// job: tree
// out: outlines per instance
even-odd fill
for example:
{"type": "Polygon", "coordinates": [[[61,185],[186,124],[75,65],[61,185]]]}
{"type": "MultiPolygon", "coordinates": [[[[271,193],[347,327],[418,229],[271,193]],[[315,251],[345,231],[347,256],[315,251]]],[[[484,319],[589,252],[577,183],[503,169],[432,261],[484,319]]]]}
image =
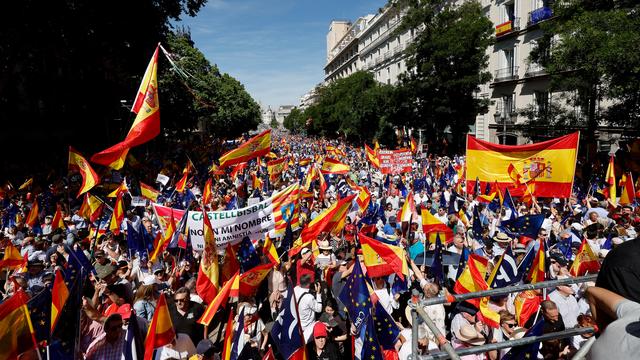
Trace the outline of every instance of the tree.
{"type": "Polygon", "coordinates": [[[270,123],[271,128],[276,129],[280,127],[280,125],[278,121],[274,118],[273,117],[270,123]]]}
{"type": "Polygon", "coordinates": [[[477,1],[466,2],[459,6],[455,6],[436,0],[402,0],[391,6],[407,7],[407,13],[397,31],[401,33],[411,29],[417,29],[417,37],[406,51],[408,71],[401,77],[400,87],[406,95],[407,108],[416,110],[408,113],[404,125],[425,130],[431,141],[439,141],[443,138],[445,129],[450,129],[453,150],[460,151],[464,144],[464,136],[474,122],[477,114],[487,111],[488,101],[474,97],[480,86],[491,79],[491,74],[487,71],[488,57],[485,50],[492,44],[493,24],[483,13],[482,7],[477,1]]]}
{"type": "Polygon", "coordinates": [[[304,130],[306,126],[306,122],[305,113],[298,108],[294,108],[285,118],[283,122],[283,126],[290,131],[295,134],[299,134],[303,130],[304,130]]]}
{"type": "Polygon", "coordinates": [[[586,143],[590,148],[588,154],[592,157],[596,149],[595,132],[599,125],[609,124],[622,126],[635,131],[640,125],[640,19],[637,2],[625,1],[574,1],[570,2],[558,2],[553,9],[555,18],[540,25],[546,33],[531,54],[530,61],[541,64],[551,76],[551,90],[573,94],[571,101],[565,104],[556,104],[567,112],[574,108],[580,109],[580,115],[575,120],[574,124],[585,129],[586,143]],[[600,104],[606,101],[607,107],[600,110],[600,104]]]}

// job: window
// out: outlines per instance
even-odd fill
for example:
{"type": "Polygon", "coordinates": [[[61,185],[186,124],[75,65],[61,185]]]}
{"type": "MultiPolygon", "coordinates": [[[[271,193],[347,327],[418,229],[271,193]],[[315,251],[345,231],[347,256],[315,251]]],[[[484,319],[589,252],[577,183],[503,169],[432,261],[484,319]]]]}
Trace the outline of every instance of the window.
{"type": "Polygon", "coordinates": [[[534,94],[534,104],[536,116],[537,115],[543,114],[547,112],[549,108],[550,98],[550,93],[547,91],[535,91],[534,94]]]}
{"type": "Polygon", "coordinates": [[[506,118],[510,117],[510,114],[515,112],[515,94],[511,94],[509,95],[505,95],[497,102],[496,107],[496,113],[500,113],[502,118],[506,118]]]}

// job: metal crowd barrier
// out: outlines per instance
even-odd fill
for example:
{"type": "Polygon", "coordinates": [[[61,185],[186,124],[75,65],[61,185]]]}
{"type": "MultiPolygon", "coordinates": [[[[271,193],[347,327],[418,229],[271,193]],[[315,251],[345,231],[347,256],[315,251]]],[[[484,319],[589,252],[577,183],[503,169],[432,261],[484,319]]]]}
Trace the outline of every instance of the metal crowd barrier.
{"type": "MultiPolygon", "coordinates": [[[[559,332],[545,334],[541,336],[510,340],[498,343],[481,345],[463,349],[454,349],[424,310],[426,306],[456,302],[488,296],[504,295],[515,292],[548,288],[565,285],[595,281],[598,274],[585,275],[585,276],[546,281],[533,284],[524,284],[464,294],[458,294],[425,299],[418,299],[417,291],[414,292],[409,304],[412,316],[412,360],[437,359],[448,359],[459,360],[461,356],[524,345],[536,342],[569,337],[595,331],[592,327],[570,329],[559,332]],[[427,355],[418,355],[418,324],[417,319],[418,315],[422,318],[427,326],[433,333],[438,342],[439,348],[445,351],[427,355]]],[[[581,349],[573,358],[578,360],[584,358],[596,338],[591,339],[581,349]]]]}

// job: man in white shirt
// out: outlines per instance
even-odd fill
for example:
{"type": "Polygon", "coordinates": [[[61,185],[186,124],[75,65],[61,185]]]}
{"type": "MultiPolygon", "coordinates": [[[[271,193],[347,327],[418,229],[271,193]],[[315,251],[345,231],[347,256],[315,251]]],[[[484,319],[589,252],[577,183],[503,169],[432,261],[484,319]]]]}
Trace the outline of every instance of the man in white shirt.
{"type": "Polygon", "coordinates": [[[300,318],[300,324],[304,335],[305,341],[309,341],[312,335],[315,322],[315,313],[322,313],[322,302],[320,290],[321,288],[319,283],[315,283],[315,295],[309,292],[309,288],[311,284],[311,278],[309,274],[305,274],[300,277],[300,285],[294,288],[294,292],[298,305],[298,311],[300,318]]]}
{"type": "Polygon", "coordinates": [[[566,329],[573,328],[577,323],[577,318],[580,313],[580,309],[576,299],[572,288],[568,286],[558,286],[555,291],[549,294],[549,299],[553,301],[557,306],[558,310],[562,317],[566,329]]]}

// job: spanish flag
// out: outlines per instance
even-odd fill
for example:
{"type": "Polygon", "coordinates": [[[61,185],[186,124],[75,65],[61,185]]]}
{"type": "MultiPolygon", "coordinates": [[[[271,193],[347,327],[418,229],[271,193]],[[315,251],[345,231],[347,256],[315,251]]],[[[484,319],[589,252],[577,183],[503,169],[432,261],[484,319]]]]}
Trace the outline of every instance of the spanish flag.
{"type": "Polygon", "coordinates": [[[228,303],[229,299],[233,294],[231,294],[232,287],[235,287],[237,297],[237,290],[239,286],[239,272],[236,272],[225,284],[213,300],[209,303],[207,307],[201,316],[197,321],[201,325],[208,326],[215,315],[220,306],[224,306],[228,303]]]}
{"type": "Polygon", "coordinates": [[[4,255],[0,262],[0,269],[6,269],[8,270],[13,269],[17,269],[25,265],[25,259],[20,255],[20,251],[9,241],[6,246],[4,251],[4,255]]]}
{"type": "Polygon", "coordinates": [[[204,243],[205,243],[196,284],[196,290],[199,296],[203,299],[205,303],[211,303],[215,298],[218,292],[219,274],[218,256],[215,241],[214,234],[211,223],[206,212],[203,209],[202,213],[203,219],[203,233],[204,243]]]}
{"type": "Polygon", "coordinates": [[[275,264],[279,264],[281,262],[280,261],[275,245],[273,241],[267,233],[265,240],[263,248],[263,253],[270,261],[271,262],[275,264]]]}
{"type": "MultiPolygon", "coordinates": [[[[485,280],[487,271],[488,259],[476,254],[470,254],[465,268],[456,281],[454,288],[454,292],[457,294],[462,294],[481,291],[489,288],[485,280]]],[[[478,298],[467,300],[467,301],[479,308],[480,299],[478,298]]]]}
{"type": "Polygon", "coordinates": [[[527,280],[529,280],[529,283],[533,284],[544,281],[546,276],[545,252],[544,241],[540,240],[540,246],[538,251],[534,259],[532,267],[529,274],[527,276],[527,280]]]}
{"type": "Polygon", "coordinates": [[[216,176],[220,175],[224,175],[225,173],[224,171],[220,169],[218,165],[213,162],[211,167],[210,167],[209,171],[212,175],[216,175],[216,176]]]}
{"type": "Polygon", "coordinates": [[[206,181],[202,194],[202,202],[203,206],[206,205],[210,204],[213,198],[212,187],[212,179],[210,178],[206,181]]]}
{"type": "Polygon", "coordinates": [[[317,216],[309,223],[307,227],[303,229],[300,236],[304,243],[316,239],[320,233],[330,231],[334,234],[342,230],[340,224],[344,225],[344,220],[351,206],[352,202],[356,195],[354,194],[337,201],[317,216]]]}
{"type": "Polygon", "coordinates": [[[635,192],[633,178],[631,172],[627,173],[623,173],[620,181],[621,191],[621,195],[619,201],[619,205],[627,205],[631,204],[635,202],[635,192]]]}
{"type": "Polygon", "coordinates": [[[365,144],[365,148],[366,156],[368,160],[375,168],[379,169],[380,167],[380,163],[377,154],[377,150],[373,150],[365,144]]]}
{"type": "Polygon", "coordinates": [[[92,188],[99,182],[99,178],[95,172],[91,167],[89,163],[81,154],[71,147],[69,147],[69,155],[68,164],[69,170],[77,170],[81,175],[83,180],[78,193],[77,196],[78,197],[92,188]]]}
{"type": "Polygon", "coordinates": [[[17,291],[14,295],[4,302],[0,304],[0,352],[4,359],[17,359],[19,355],[32,349],[38,348],[33,327],[27,304],[29,297],[24,291],[17,291]]]}
{"type": "Polygon", "coordinates": [[[256,189],[261,190],[263,186],[263,182],[257,173],[258,172],[252,172],[251,177],[252,175],[252,187],[255,191],[256,189]]]}
{"type": "Polygon", "coordinates": [[[159,239],[158,243],[155,247],[153,252],[149,258],[150,261],[155,262],[157,257],[164,249],[170,242],[176,230],[176,226],[174,217],[173,213],[173,209],[171,209],[171,213],[170,218],[163,236],[159,239]]]}
{"type": "Polygon", "coordinates": [[[325,157],[324,161],[320,170],[322,174],[347,174],[350,170],[350,166],[343,163],[335,159],[329,157],[325,157]]]}
{"type": "Polygon", "coordinates": [[[119,192],[114,205],[112,214],[109,225],[109,230],[115,235],[119,235],[122,222],[124,220],[125,214],[124,204],[122,199],[123,193],[119,192]]]}
{"type": "Polygon", "coordinates": [[[249,161],[254,158],[268,154],[271,148],[271,130],[269,129],[259,134],[245,142],[235,149],[227,152],[220,157],[219,162],[222,169],[231,165],[249,161]]]}
{"type": "Polygon", "coordinates": [[[25,224],[32,228],[37,224],[38,224],[39,206],[37,200],[34,200],[34,201],[30,210],[30,211],[25,220],[25,224]]]}
{"type": "Polygon", "coordinates": [[[610,158],[605,178],[605,180],[608,186],[607,189],[607,195],[609,202],[615,207],[617,204],[616,183],[615,176],[614,157],[612,154],[610,158]]]}
{"type": "Polygon", "coordinates": [[[192,169],[191,163],[192,162],[188,161],[186,166],[183,170],[183,175],[181,179],[175,184],[175,191],[182,193],[185,191],[188,178],[192,169]]]}
{"type": "Polygon", "coordinates": [[[223,342],[223,346],[222,355],[220,358],[222,360],[231,360],[232,347],[233,343],[234,318],[235,318],[233,309],[229,313],[227,324],[225,329],[225,333],[223,342]]]}
{"type": "Polygon", "coordinates": [[[594,274],[599,272],[600,268],[600,264],[597,256],[593,252],[590,246],[586,241],[584,238],[578,251],[570,269],[570,274],[575,277],[584,275],[587,273],[594,274]]]}
{"type": "Polygon", "coordinates": [[[89,193],[85,193],[84,199],[80,209],[79,210],[79,214],[85,218],[88,218],[92,223],[97,220],[102,212],[104,205],[102,201],[98,197],[94,196],[89,193]]]}
{"type": "Polygon", "coordinates": [[[428,209],[422,209],[421,215],[422,219],[422,225],[423,231],[428,237],[430,243],[435,243],[436,237],[439,234],[441,238],[444,238],[447,244],[451,243],[453,240],[453,230],[443,223],[428,211],[428,209]]]}
{"type": "Polygon", "coordinates": [[[58,320],[65,304],[69,296],[69,290],[65,282],[64,276],[60,270],[56,270],[56,272],[52,290],[52,302],[51,313],[50,332],[53,333],[58,320]]]}
{"type": "Polygon", "coordinates": [[[535,290],[526,290],[521,292],[516,296],[514,300],[514,304],[516,320],[519,326],[524,326],[532,315],[534,315],[538,310],[541,302],[541,298],[535,290]]]}
{"type": "MultiPolygon", "coordinates": [[[[266,263],[257,266],[244,273],[240,274],[237,287],[239,296],[243,296],[254,297],[259,287],[262,282],[272,270],[274,265],[273,263],[266,263]]],[[[230,293],[233,294],[233,286],[230,293]]]]}
{"type": "Polygon", "coordinates": [[[300,159],[298,162],[299,167],[303,167],[309,165],[310,161],[311,163],[311,158],[302,158],[304,159],[300,159]]]}
{"type": "Polygon", "coordinates": [[[160,132],[160,117],[158,95],[157,73],[158,45],[148,65],[138,91],[131,111],[137,114],[135,119],[127,135],[123,141],[114,145],[107,149],[92,156],[91,161],[95,163],[107,166],[117,170],[123,166],[130,148],[146,143],[157,136],[160,132]]]}
{"type": "Polygon", "coordinates": [[[126,177],[122,182],[117,188],[107,195],[107,197],[112,198],[114,198],[118,196],[118,194],[128,192],[129,190],[126,184],[126,177]]]}
{"type": "Polygon", "coordinates": [[[272,195],[271,199],[273,210],[273,214],[275,225],[273,232],[273,237],[279,237],[284,234],[288,224],[291,224],[292,231],[298,229],[300,226],[299,214],[300,210],[298,205],[300,196],[300,186],[297,184],[292,184],[286,188],[272,195]]]}
{"type": "Polygon", "coordinates": [[[356,199],[361,214],[364,214],[367,210],[370,202],[371,194],[367,188],[366,186],[358,186],[357,185],[356,190],[358,190],[358,195],[356,199]]]}
{"type": "Polygon", "coordinates": [[[501,191],[515,182],[513,170],[523,169],[521,182],[536,181],[535,197],[551,197],[566,198],[571,195],[578,149],[579,131],[562,137],[539,143],[515,146],[494,144],[477,139],[471,135],[467,135],[466,160],[467,193],[472,193],[474,188],[476,178],[484,182],[490,182],[497,181],[501,191]]]}
{"type": "Polygon", "coordinates": [[[140,184],[141,196],[153,202],[157,202],[157,199],[160,193],[161,192],[157,190],[153,188],[153,187],[142,182],[138,183],[140,184]]]}
{"type": "Polygon", "coordinates": [[[408,193],[397,220],[400,222],[410,222],[413,214],[417,214],[417,209],[416,211],[415,203],[412,190],[408,192],[408,193]]]}
{"type": "Polygon", "coordinates": [[[60,228],[65,229],[66,227],[63,220],[61,209],[62,208],[58,205],[56,209],[56,211],[53,217],[51,225],[53,231],[60,228]]]}
{"type": "Polygon", "coordinates": [[[270,182],[275,182],[280,175],[286,170],[288,166],[287,157],[282,157],[282,158],[270,161],[267,164],[267,169],[269,176],[270,182]]]}
{"type": "Polygon", "coordinates": [[[161,293],[157,303],[153,318],[149,326],[145,343],[144,360],[151,360],[154,356],[154,349],[170,344],[175,339],[176,335],[166,301],[164,293],[161,293]]]}
{"type": "Polygon", "coordinates": [[[406,275],[408,275],[408,266],[406,260],[406,254],[403,248],[398,246],[389,245],[371,238],[360,233],[358,237],[360,241],[365,265],[367,269],[367,276],[372,277],[386,276],[394,273],[404,281],[406,275]]]}
{"type": "Polygon", "coordinates": [[[414,154],[417,152],[417,144],[416,140],[412,137],[411,136],[410,143],[411,152],[414,154]]]}

